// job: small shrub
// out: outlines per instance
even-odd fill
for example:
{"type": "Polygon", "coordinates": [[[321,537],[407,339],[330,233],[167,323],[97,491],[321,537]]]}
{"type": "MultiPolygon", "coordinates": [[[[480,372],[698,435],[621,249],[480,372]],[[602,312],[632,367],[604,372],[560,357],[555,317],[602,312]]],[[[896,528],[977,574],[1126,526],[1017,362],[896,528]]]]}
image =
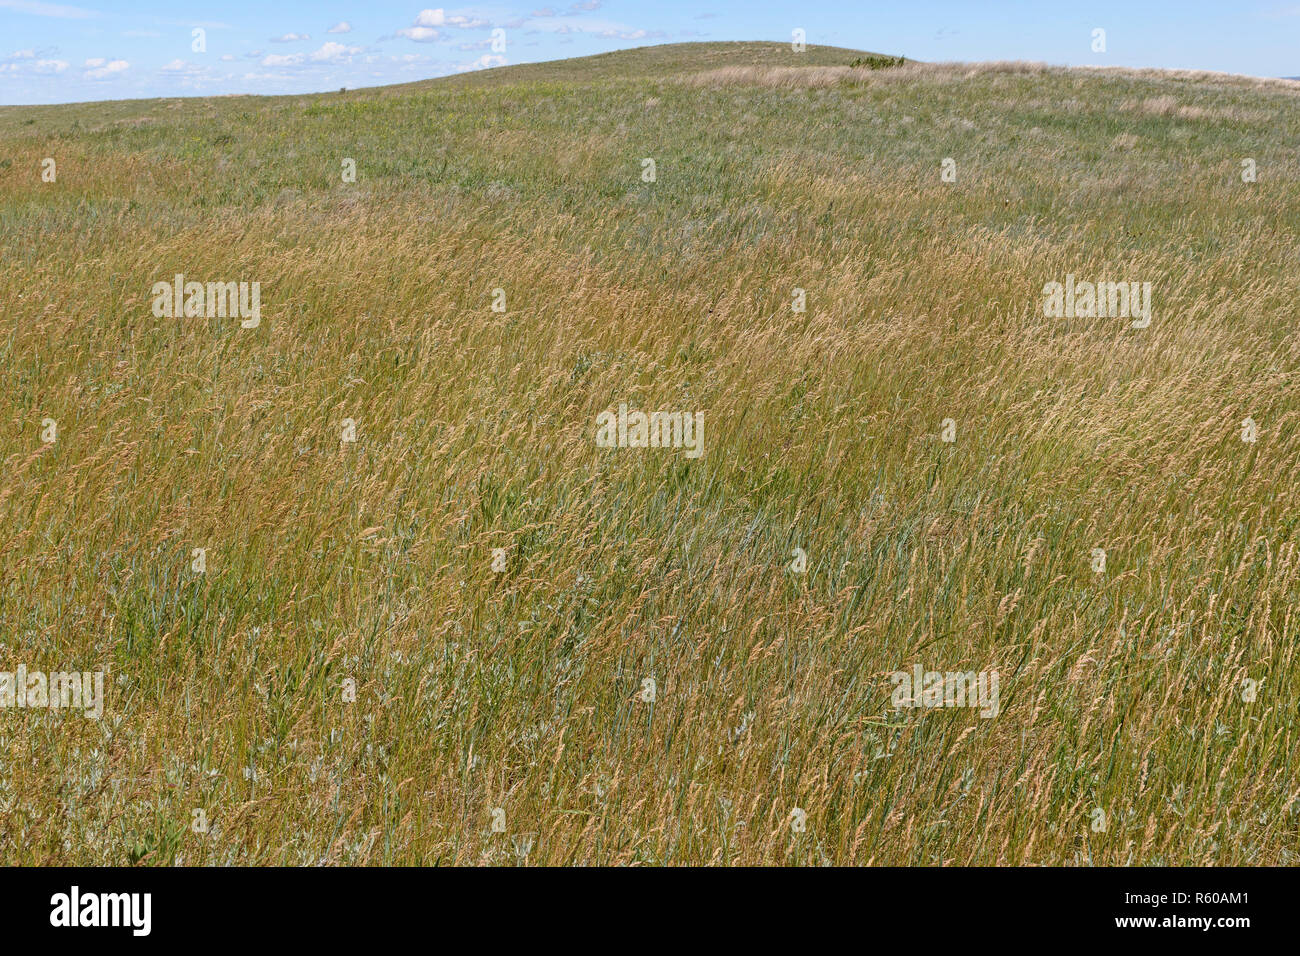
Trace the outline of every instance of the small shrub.
{"type": "Polygon", "coordinates": [[[904,57],[877,56],[873,55],[865,57],[858,57],[849,65],[853,68],[865,68],[873,70],[886,69],[903,65],[906,61],[904,57]]]}

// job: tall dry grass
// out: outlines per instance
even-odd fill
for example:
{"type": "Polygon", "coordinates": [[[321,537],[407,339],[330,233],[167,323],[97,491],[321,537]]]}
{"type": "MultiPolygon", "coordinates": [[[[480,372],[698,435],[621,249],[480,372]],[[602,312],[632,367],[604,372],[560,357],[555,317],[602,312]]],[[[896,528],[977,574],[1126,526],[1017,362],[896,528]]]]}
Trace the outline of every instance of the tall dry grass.
{"type": "Polygon", "coordinates": [[[903,68],[882,71],[725,67],[712,46],[703,70],[686,59],[664,76],[474,81],[311,97],[167,101],[0,111],[1,294],[8,320],[0,342],[0,667],[106,670],[105,718],[0,711],[0,858],[9,863],[364,864],[1294,864],[1297,850],[1297,517],[1297,115],[1289,91],[1087,71],[903,68]],[[619,404],[704,412],[706,454],[595,447],[595,416],[619,404]],[[1154,322],[1044,318],[1041,289],[1066,275],[1152,282],[1154,322]],[[179,272],[198,280],[261,281],[262,324],[152,316],[150,286],[179,272]],[[894,709],[889,674],[920,664],[931,670],[998,670],[1001,711],[894,709]],[[1205,114],[1120,106],[1168,98],[1205,114]],[[42,157],[58,158],[58,183],[39,182],[42,157]],[[1239,159],[1258,161],[1258,183],[1241,183],[1239,159]],[[357,159],[358,182],[340,182],[341,158],[357,159]],[[957,182],[940,181],[941,158],[957,159],[957,182]],[[194,547],[207,548],[207,573],[190,571],[194,547]],[[39,440],[45,417],[59,422],[55,444],[39,440]],[[1258,442],[1239,439],[1246,416],[1259,423],[1258,442]],[[807,573],[789,570],[795,547],[808,553],[807,573]]]}

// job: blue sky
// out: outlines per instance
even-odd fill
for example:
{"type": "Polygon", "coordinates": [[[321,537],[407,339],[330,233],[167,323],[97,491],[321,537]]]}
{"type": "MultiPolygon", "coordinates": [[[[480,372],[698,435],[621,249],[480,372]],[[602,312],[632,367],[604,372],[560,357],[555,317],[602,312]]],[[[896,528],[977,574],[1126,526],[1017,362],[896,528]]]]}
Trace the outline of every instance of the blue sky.
{"type": "Polygon", "coordinates": [[[558,59],[650,44],[696,40],[789,40],[793,28],[804,29],[809,43],[844,46],[931,60],[1028,59],[1068,65],[1086,64],[1208,69],[1265,76],[1300,76],[1300,0],[1069,2],[1058,0],[887,0],[773,3],[720,0],[545,0],[439,8],[389,0],[306,0],[199,2],[188,0],[89,0],[74,3],[0,0],[0,104],[21,104],[185,95],[300,93],[396,83],[503,64],[558,59]],[[1092,31],[1106,30],[1106,52],[1093,52],[1092,31]],[[196,50],[195,29],[203,31],[203,50],[196,50]]]}

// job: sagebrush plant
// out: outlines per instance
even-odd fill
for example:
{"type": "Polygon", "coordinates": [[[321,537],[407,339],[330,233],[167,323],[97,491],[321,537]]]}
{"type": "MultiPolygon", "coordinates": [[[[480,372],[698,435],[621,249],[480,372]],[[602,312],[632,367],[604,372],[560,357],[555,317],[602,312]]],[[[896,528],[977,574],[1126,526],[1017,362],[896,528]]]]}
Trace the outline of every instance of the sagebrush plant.
{"type": "Polygon", "coordinates": [[[1300,838],[1297,718],[1300,238],[1300,85],[1197,74],[906,63],[877,70],[852,66],[862,51],[769,44],[685,44],[382,89],[272,98],[232,97],[0,109],[0,422],[0,666],[106,671],[103,720],[53,712],[0,710],[0,860],[21,864],[1296,864],[1300,838]],[[1153,322],[1043,317],[1042,287],[1071,275],[1151,282],[1153,322]],[[704,413],[704,454],[596,446],[595,420],[618,405],[704,413]],[[891,707],[890,674],[919,666],[1000,674],[999,712],[891,707]],[[261,284],[261,319],[153,316],[150,288],[174,277],[261,284]]]}

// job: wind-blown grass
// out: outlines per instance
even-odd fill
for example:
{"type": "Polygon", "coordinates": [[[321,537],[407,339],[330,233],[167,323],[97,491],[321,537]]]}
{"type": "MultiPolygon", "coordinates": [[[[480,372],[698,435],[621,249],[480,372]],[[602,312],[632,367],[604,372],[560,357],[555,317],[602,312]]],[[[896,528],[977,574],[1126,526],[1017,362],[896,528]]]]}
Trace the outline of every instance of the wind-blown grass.
{"type": "Polygon", "coordinates": [[[1299,554],[1297,550],[1300,84],[1018,65],[851,68],[860,51],[812,48],[803,62],[778,44],[690,44],[377,90],[267,99],[242,97],[0,109],[0,302],[0,668],[106,670],[105,718],[0,710],[0,859],[10,863],[1296,864],[1299,554]],[[704,412],[705,454],[595,447],[595,415],[618,406],[704,412]],[[1067,275],[1152,282],[1154,321],[1044,318],[1041,289],[1067,275]],[[998,670],[1001,711],[893,709],[889,673],[919,664],[934,670],[998,670]],[[260,281],[263,320],[153,317],[151,285],[179,273],[201,281],[260,281]],[[340,182],[342,158],[357,160],[357,183],[340,182]],[[793,548],[807,551],[807,574],[789,571],[793,548]],[[57,159],[57,183],[39,180],[45,156],[57,159]],[[942,158],[957,160],[957,182],[940,182],[942,158]],[[189,570],[195,547],[207,548],[206,574],[189,570]],[[56,443],[39,439],[45,417],[59,422],[56,443]],[[1240,181],[1245,157],[1257,161],[1258,183],[1240,181]],[[1258,442],[1240,441],[1244,418],[1258,422],[1258,442]]]}

